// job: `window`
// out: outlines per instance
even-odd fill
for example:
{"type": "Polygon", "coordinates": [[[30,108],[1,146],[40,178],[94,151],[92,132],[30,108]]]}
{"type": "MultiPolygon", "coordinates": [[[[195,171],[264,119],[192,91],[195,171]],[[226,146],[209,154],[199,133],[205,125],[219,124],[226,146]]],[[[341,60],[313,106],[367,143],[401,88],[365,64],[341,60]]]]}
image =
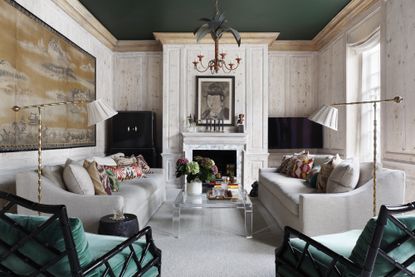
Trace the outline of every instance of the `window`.
{"type": "MultiPolygon", "coordinates": [[[[360,98],[362,101],[371,100],[376,100],[381,98],[380,89],[380,47],[379,43],[372,47],[363,51],[361,54],[361,93],[360,98]]],[[[360,105],[360,125],[359,148],[360,161],[373,161],[373,122],[374,112],[373,105],[369,104],[364,105],[360,105]]],[[[380,134],[380,105],[377,103],[377,112],[376,116],[377,120],[377,159],[380,160],[381,147],[380,134]]]]}

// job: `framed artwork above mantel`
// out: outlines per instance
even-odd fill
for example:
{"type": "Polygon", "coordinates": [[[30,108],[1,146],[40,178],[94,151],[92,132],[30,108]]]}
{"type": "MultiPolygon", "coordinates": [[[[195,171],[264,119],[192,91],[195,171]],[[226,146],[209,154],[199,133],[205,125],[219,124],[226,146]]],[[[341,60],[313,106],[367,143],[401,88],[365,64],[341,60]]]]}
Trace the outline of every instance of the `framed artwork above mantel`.
{"type": "MultiPolygon", "coordinates": [[[[2,98],[0,102],[0,152],[24,151],[37,149],[38,115],[36,110],[22,110],[17,113],[11,110],[14,105],[22,106],[79,100],[92,101],[96,99],[96,58],[84,50],[14,1],[10,0],[0,0],[0,7],[0,80],[0,94],[2,98]]],[[[52,107],[42,112],[43,129],[42,127],[43,149],[54,149],[92,146],[96,145],[96,127],[87,127],[87,114],[85,105],[68,105],[52,107]]]]}
{"type": "Polygon", "coordinates": [[[207,120],[223,120],[225,126],[233,126],[235,118],[235,76],[196,76],[196,90],[197,94],[196,101],[196,119],[197,125],[206,125],[207,120]]]}

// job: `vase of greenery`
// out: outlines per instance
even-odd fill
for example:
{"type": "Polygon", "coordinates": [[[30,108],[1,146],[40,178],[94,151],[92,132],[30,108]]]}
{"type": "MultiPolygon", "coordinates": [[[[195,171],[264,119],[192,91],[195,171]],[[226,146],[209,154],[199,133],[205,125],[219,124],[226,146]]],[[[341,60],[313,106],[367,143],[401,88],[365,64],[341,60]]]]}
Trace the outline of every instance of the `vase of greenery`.
{"type": "Polygon", "coordinates": [[[186,193],[195,195],[202,194],[203,187],[203,183],[210,182],[214,180],[217,173],[218,169],[213,160],[208,158],[198,156],[193,159],[195,160],[190,162],[185,158],[181,158],[177,160],[176,165],[176,177],[186,176],[186,193]]]}

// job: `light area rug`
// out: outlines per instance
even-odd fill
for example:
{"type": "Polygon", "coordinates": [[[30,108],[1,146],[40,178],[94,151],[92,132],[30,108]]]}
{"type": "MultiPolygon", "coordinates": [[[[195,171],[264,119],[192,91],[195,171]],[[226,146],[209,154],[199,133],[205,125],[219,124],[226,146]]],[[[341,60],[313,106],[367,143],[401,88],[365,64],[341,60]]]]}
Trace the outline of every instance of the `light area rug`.
{"type": "Polygon", "coordinates": [[[253,199],[254,209],[254,234],[252,239],[245,239],[244,224],[242,211],[234,209],[183,209],[181,215],[181,230],[179,238],[175,237],[176,232],[172,229],[173,201],[167,201],[153,217],[148,224],[152,227],[155,243],[162,251],[162,276],[199,277],[223,276],[230,277],[234,276],[243,277],[247,276],[260,277],[275,276],[275,249],[280,243],[282,239],[282,232],[259,202],[253,199]]]}

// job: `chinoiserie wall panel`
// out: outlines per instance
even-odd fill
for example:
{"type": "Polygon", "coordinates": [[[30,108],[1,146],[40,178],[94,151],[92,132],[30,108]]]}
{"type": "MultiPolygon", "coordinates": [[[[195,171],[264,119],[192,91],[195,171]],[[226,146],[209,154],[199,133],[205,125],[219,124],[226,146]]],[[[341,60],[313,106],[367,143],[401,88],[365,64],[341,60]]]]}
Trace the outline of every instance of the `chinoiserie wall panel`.
{"type": "Polygon", "coordinates": [[[415,80],[414,76],[415,66],[415,16],[415,2],[410,0],[396,0],[383,3],[384,13],[383,37],[381,39],[384,43],[384,47],[382,50],[382,68],[384,80],[383,87],[383,96],[389,98],[399,95],[404,98],[404,102],[400,104],[394,104],[382,105],[383,113],[382,121],[383,154],[383,161],[384,165],[391,168],[404,169],[407,175],[407,190],[406,197],[407,201],[413,201],[415,197],[415,116],[414,108],[415,102],[415,80]]]}
{"type": "MultiPolygon", "coordinates": [[[[31,0],[17,0],[17,2],[38,17],[83,49],[96,57],[96,90],[97,98],[101,98],[107,103],[112,105],[113,101],[112,81],[113,79],[113,52],[105,46],[59,8],[50,0],[35,1],[31,0]]],[[[34,169],[37,164],[37,151],[29,151],[25,152],[0,153],[0,190],[15,191],[14,180],[16,172],[24,170],[34,169]]],[[[76,148],[57,150],[47,150],[43,151],[43,161],[44,165],[57,164],[61,164],[65,162],[67,158],[80,159],[94,155],[100,155],[104,154],[106,139],[104,122],[97,125],[97,143],[95,147],[90,147],[76,148]]]]}

